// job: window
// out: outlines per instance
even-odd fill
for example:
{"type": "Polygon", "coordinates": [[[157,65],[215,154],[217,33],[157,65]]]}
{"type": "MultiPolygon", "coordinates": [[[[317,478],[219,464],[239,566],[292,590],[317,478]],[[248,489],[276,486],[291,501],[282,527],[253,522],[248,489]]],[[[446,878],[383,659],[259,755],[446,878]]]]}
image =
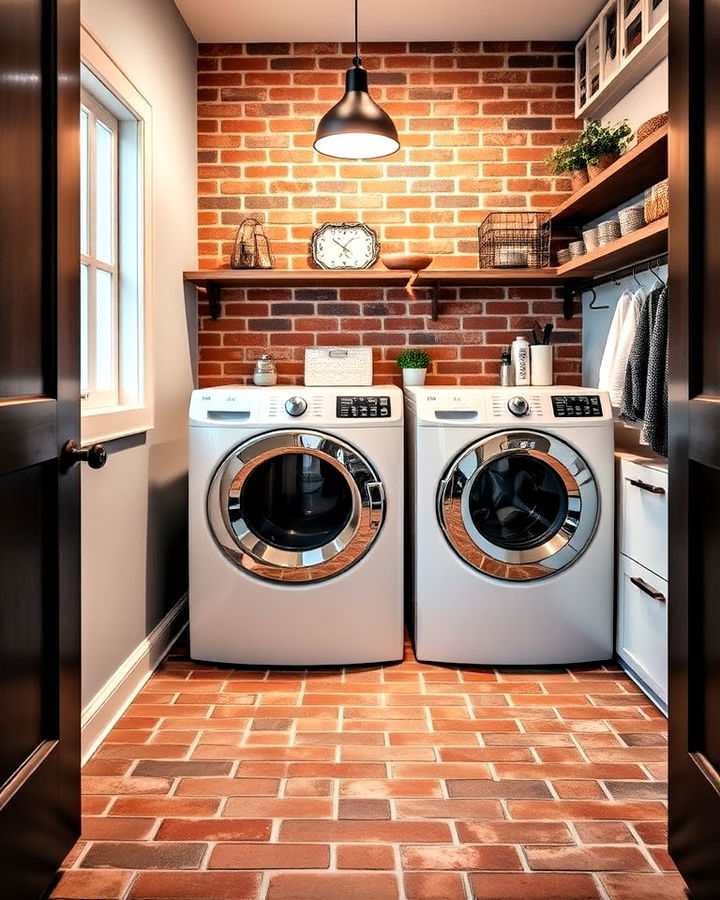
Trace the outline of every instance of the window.
{"type": "Polygon", "coordinates": [[[81,301],[81,379],[82,439],[84,443],[148,430],[153,424],[149,331],[150,313],[150,264],[149,243],[150,201],[150,105],[85,28],[81,31],[82,83],[80,118],[81,246],[80,269],[81,301]]]}
{"type": "Polygon", "coordinates": [[[81,389],[84,409],[116,407],[119,402],[118,379],[118,189],[118,120],[87,92],[83,91],[80,117],[81,155],[81,389]]]}

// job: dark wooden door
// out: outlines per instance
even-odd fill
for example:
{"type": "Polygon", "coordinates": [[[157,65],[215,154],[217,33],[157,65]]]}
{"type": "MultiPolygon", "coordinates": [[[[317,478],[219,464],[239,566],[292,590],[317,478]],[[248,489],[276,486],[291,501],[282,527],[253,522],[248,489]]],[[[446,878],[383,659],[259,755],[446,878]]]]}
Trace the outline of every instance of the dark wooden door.
{"type": "Polygon", "coordinates": [[[79,475],[77,467],[63,471],[59,452],[66,439],[79,436],[78,262],[79,254],[79,12],[77,0],[0,0],[0,895],[10,900],[37,900],[46,889],[58,865],[79,833],[79,475]]]}
{"type": "Polygon", "coordinates": [[[720,896],[720,0],[672,0],[670,11],[670,275],[671,290],[670,451],[670,564],[669,611],[670,691],[669,698],[670,750],[669,796],[670,851],[694,898],[706,900],[720,896]]]}

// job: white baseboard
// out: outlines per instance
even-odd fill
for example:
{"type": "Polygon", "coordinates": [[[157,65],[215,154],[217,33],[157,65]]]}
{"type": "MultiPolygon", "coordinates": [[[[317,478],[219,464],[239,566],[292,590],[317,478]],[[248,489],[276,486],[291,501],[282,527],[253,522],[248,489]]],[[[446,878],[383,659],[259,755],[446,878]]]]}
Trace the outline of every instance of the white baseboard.
{"type": "Polygon", "coordinates": [[[182,632],[187,622],[187,609],[188,597],[187,592],[164,617],[160,622],[117,669],[83,710],[81,720],[81,743],[82,765],[87,761],[162,660],[182,632]]]}

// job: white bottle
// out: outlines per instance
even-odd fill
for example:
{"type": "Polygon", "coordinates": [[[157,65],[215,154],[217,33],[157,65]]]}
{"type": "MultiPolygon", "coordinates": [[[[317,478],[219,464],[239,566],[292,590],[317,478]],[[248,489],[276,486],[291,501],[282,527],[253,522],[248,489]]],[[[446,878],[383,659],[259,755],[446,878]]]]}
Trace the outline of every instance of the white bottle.
{"type": "Polygon", "coordinates": [[[511,354],[514,370],[516,385],[530,385],[530,359],[529,344],[526,338],[521,336],[517,336],[511,345],[511,354]]]}

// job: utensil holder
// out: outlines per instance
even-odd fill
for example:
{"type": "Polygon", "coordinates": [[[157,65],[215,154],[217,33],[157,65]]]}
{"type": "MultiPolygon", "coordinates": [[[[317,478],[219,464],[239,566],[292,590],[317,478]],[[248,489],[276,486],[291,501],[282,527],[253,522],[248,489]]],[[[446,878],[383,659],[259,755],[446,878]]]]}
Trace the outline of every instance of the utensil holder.
{"type": "Polygon", "coordinates": [[[553,344],[537,344],[530,346],[531,366],[530,365],[531,385],[553,385],[553,344]]]}

